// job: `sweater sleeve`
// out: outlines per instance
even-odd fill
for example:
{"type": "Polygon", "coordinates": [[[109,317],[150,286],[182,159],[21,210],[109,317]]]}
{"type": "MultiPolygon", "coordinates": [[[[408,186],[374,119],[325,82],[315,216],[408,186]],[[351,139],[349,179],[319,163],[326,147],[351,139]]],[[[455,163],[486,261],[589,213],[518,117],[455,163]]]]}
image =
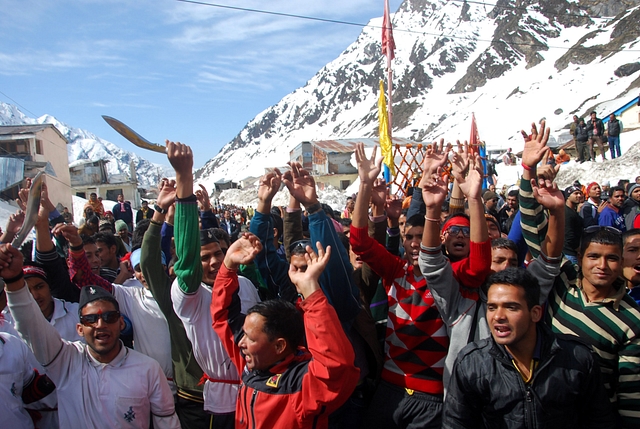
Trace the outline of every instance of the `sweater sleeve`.
{"type": "Polygon", "coordinates": [[[468,257],[456,262],[450,263],[453,270],[453,275],[460,284],[466,287],[473,288],[479,288],[484,282],[491,270],[492,252],[490,240],[480,243],[470,242],[470,251],[468,257]]]}
{"type": "Polygon", "coordinates": [[[361,309],[359,301],[359,292],[353,280],[353,269],[345,248],[340,241],[331,219],[322,210],[309,215],[309,228],[312,247],[317,252],[316,242],[320,242],[324,247],[331,246],[331,254],[330,259],[319,279],[319,283],[325,295],[335,310],[342,322],[352,322],[361,309]]]}
{"type": "Polygon", "coordinates": [[[79,298],[79,290],[72,282],[69,276],[68,268],[64,258],[60,257],[55,248],[48,251],[41,252],[36,249],[36,253],[35,260],[42,265],[46,273],[52,296],[56,298],[64,300],[68,302],[78,302],[79,298]]]}
{"type": "Polygon", "coordinates": [[[148,229],[143,238],[141,250],[140,266],[146,282],[153,296],[165,317],[168,319],[175,316],[171,299],[171,279],[166,273],[162,265],[160,241],[161,243],[161,226],[151,222],[148,229]]]}
{"type": "Polygon", "coordinates": [[[288,275],[289,264],[278,255],[273,243],[274,236],[272,223],[269,214],[264,214],[256,210],[250,225],[250,231],[260,239],[263,248],[254,260],[272,296],[281,298],[292,302],[297,296],[297,292],[288,275]]]}
{"type": "Polygon", "coordinates": [[[175,235],[176,254],[178,259],[174,266],[174,271],[177,276],[179,288],[185,293],[194,293],[200,286],[202,279],[203,270],[200,260],[200,247],[197,202],[194,195],[183,199],[177,200],[176,204],[175,223],[174,229],[175,235]]]}
{"type": "Polygon", "coordinates": [[[530,182],[520,179],[519,203],[521,218],[522,233],[531,253],[534,258],[540,253],[541,245],[546,235],[548,223],[548,219],[544,208],[535,200],[530,182]]]}
{"type": "Polygon", "coordinates": [[[370,265],[373,270],[381,277],[385,285],[390,285],[396,277],[405,276],[403,268],[407,263],[405,260],[388,252],[385,247],[368,236],[368,227],[357,228],[352,225],[350,229],[350,243],[354,252],[361,257],[364,262],[370,265]]]}
{"type": "Polygon", "coordinates": [[[72,279],[76,286],[79,288],[90,285],[95,285],[101,287],[111,293],[113,293],[113,284],[100,276],[93,273],[88,261],[84,250],[74,251],[69,250],[69,272],[72,279]]]}

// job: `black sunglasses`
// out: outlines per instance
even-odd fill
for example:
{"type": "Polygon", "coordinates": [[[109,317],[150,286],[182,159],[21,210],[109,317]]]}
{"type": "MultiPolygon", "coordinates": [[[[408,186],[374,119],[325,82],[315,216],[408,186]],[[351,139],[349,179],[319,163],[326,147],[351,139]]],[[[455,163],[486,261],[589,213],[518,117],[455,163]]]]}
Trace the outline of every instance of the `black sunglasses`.
{"type": "Polygon", "coordinates": [[[121,315],[119,311],[108,311],[103,313],[97,314],[88,314],[80,316],[80,321],[83,325],[88,326],[95,326],[100,318],[107,324],[111,324],[115,323],[119,320],[121,315]]]}
{"type": "Polygon", "coordinates": [[[616,235],[622,235],[622,232],[614,227],[608,226],[593,225],[584,229],[584,234],[589,234],[596,233],[603,230],[612,233],[616,235]]]}
{"type": "Polygon", "coordinates": [[[466,226],[463,226],[455,225],[450,227],[446,230],[451,234],[456,235],[462,232],[463,236],[468,238],[469,236],[470,238],[470,227],[466,226]]]}
{"type": "Polygon", "coordinates": [[[294,242],[290,244],[289,248],[289,252],[292,254],[297,253],[306,253],[306,248],[307,246],[311,246],[311,241],[307,239],[303,239],[305,240],[299,240],[294,242]]]}

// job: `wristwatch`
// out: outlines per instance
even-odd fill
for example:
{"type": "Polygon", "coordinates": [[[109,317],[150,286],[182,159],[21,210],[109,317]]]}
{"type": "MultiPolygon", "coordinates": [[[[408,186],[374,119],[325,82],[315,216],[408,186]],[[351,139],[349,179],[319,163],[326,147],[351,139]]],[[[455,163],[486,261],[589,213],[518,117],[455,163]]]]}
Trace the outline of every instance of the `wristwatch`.
{"type": "Polygon", "coordinates": [[[168,209],[164,209],[157,204],[154,205],[154,210],[160,213],[161,214],[166,214],[168,213],[168,209]]]}

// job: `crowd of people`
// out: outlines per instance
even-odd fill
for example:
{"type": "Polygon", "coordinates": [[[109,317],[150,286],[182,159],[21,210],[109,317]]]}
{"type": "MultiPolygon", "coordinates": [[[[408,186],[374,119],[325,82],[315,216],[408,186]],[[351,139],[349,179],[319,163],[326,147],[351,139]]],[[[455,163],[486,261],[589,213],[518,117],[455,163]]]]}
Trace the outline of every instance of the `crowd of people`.
{"type": "MultiPolygon", "coordinates": [[[[175,180],[161,179],[154,208],[143,205],[134,225],[130,204],[122,199],[108,212],[94,194],[85,207],[86,222],[79,228],[51,202],[44,184],[33,241],[16,250],[10,243],[25,220],[24,210],[12,215],[0,241],[0,275],[3,285],[0,302],[0,408],[5,423],[12,428],[134,427],[147,428],[634,428],[640,425],[640,202],[640,180],[620,186],[575,183],[561,192],[554,180],[560,166],[549,163],[548,130],[543,123],[524,134],[523,175],[518,185],[497,192],[494,185],[484,190],[480,157],[464,144],[456,148],[435,144],[427,146],[420,179],[404,201],[390,194],[375,153],[368,159],[361,143],[355,150],[360,186],[340,213],[318,200],[314,178],[297,162],[284,172],[274,169],[259,180],[256,209],[212,204],[207,189],[194,186],[192,151],[187,145],[166,141],[168,159],[177,174],[175,180]],[[278,208],[271,203],[283,184],[290,193],[289,205],[278,208]]],[[[24,209],[30,185],[28,180],[18,200],[24,209]]]]}

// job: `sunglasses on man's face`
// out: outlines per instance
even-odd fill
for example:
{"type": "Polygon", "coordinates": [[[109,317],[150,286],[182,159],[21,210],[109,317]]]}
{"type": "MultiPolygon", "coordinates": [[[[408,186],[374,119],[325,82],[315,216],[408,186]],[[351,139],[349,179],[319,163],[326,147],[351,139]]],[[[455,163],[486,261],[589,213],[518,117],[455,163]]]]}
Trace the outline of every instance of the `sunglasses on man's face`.
{"type": "Polygon", "coordinates": [[[292,254],[306,253],[306,248],[307,246],[311,246],[311,241],[309,240],[298,240],[291,244],[289,248],[289,252],[292,254]]]}
{"type": "Polygon", "coordinates": [[[469,236],[470,238],[470,227],[466,226],[459,226],[455,225],[448,228],[447,231],[448,233],[454,235],[458,235],[461,231],[463,235],[463,236],[468,238],[469,236]]]}
{"type": "Polygon", "coordinates": [[[88,314],[80,316],[80,321],[83,325],[91,327],[97,325],[99,319],[101,318],[105,323],[110,324],[116,323],[120,318],[120,311],[107,311],[107,312],[96,314],[88,314]]]}

